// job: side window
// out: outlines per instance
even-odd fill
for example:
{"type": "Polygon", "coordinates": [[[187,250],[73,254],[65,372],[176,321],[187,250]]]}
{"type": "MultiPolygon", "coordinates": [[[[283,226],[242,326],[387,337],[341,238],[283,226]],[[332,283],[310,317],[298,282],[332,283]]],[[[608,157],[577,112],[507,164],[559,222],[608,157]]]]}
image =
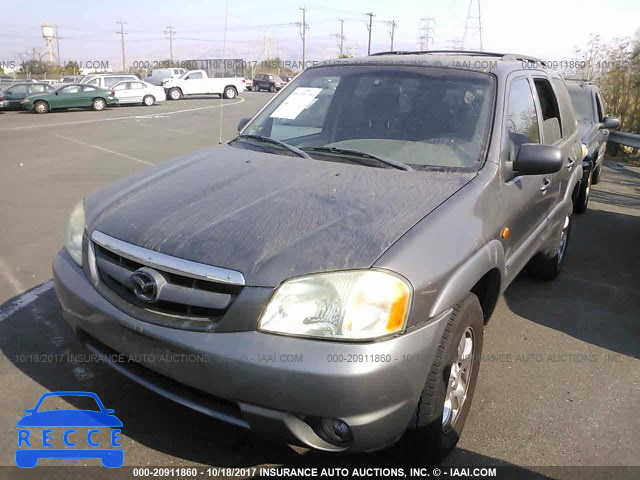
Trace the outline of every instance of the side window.
{"type": "Polygon", "coordinates": [[[89,84],[87,85],[93,85],[98,86],[100,81],[100,79],[99,78],[95,78],[85,83],[89,84]]]}
{"type": "Polygon", "coordinates": [[[60,91],[62,92],[60,93],[67,94],[74,94],[80,92],[81,86],[75,85],[71,85],[73,86],[66,87],[60,91]]]}
{"type": "Polygon", "coordinates": [[[126,80],[126,78],[118,77],[105,77],[104,80],[104,86],[105,88],[109,88],[116,84],[124,80],[126,80]]]}
{"type": "Polygon", "coordinates": [[[133,82],[129,83],[131,89],[143,89],[144,87],[144,85],[142,83],[138,82],[133,82]]]}
{"type": "Polygon", "coordinates": [[[198,72],[191,74],[187,77],[189,80],[202,79],[203,77],[202,73],[201,72],[198,72]]]}
{"type": "Polygon", "coordinates": [[[604,112],[604,108],[602,100],[599,93],[596,93],[596,103],[598,118],[599,121],[602,121],[605,115],[604,112]]]}
{"type": "Polygon", "coordinates": [[[11,89],[10,93],[16,95],[26,94],[27,92],[27,85],[16,85],[11,88],[11,89]]]}
{"type": "MultiPolygon", "coordinates": [[[[577,132],[577,125],[576,114],[578,113],[578,109],[574,105],[565,81],[559,76],[552,78],[552,86],[558,100],[562,121],[562,132],[563,138],[570,138],[573,134],[577,132]]],[[[588,117],[593,116],[590,112],[591,104],[589,103],[588,112],[589,110],[588,117]]]]}
{"type": "Polygon", "coordinates": [[[44,84],[35,84],[30,86],[30,93],[32,94],[39,93],[43,93],[49,90],[47,88],[44,84]]]}
{"type": "Polygon", "coordinates": [[[83,88],[83,92],[88,92],[95,91],[96,89],[95,87],[91,86],[84,86],[83,88]]]}
{"type": "Polygon", "coordinates": [[[514,161],[516,157],[519,146],[526,143],[540,143],[540,133],[534,98],[531,90],[529,81],[525,78],[518,78],[511,82],[508,101],[506,123],[509,146],[509,161],[514,161]]]}
{"type": "Polygon", "coordinates": [[[543,139],[545,144],[552,145],[559,141],[562,137],[562,127],[558,102],[551,86],[548,80],[543,78],[535,78],[534,82],[540,103],[542,118],[542,125],[543,139]]]}
{"type": "Polygon", "coordinates": [[[125,82],[121,82],[113,87],[113,90],[116,91],[126,90],[128,84],[125,82]]]}

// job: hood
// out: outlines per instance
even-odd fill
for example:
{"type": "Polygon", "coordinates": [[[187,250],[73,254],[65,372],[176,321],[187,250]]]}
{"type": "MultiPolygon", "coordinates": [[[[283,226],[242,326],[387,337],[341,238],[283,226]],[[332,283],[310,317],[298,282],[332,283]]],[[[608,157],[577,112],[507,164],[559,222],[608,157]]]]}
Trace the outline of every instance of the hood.
{"type": "Polygon", "coordinates": [[[243,272],[248,286],[275,286],[286,278],[315,272],[369,267],[409,229],[473,178],[475,173],[426,172],[376,168],[263,153],[222,145],[168,165],[147,170],[112,186],[86,199],[87,221],[90,231],[97,230],[129,243],[177,257],[243,272]]]}

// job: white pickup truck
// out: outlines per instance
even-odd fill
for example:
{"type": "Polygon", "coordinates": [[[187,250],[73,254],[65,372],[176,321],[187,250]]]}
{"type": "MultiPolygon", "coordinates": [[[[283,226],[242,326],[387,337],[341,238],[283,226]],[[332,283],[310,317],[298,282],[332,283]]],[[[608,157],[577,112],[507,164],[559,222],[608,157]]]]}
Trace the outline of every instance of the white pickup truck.
{"type": "Polygon", "coordinates": [[[178,100],[184,96],[193,95],[206,95],[210,94],[219,95],[223,98],[229,99],[233,99],[240,93],[246,91],[244,78],[240,77],[232,77],[210,78],[205,70],[191,70],[176,78],[169,78],[163,81],[162,85],[165,90],[168,99],[173,100],[178,100]]]}

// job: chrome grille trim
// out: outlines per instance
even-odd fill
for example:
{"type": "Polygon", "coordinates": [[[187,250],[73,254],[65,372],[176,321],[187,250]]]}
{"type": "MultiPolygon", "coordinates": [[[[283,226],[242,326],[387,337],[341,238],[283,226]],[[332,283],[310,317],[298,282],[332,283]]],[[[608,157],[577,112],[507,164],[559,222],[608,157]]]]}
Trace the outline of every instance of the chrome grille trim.
{"type": "Polygon", "coordinates": [[[214,266],[198,263],[146,249],[120,240],[96,230],[92,232],[91,237],[92,241],[110,251],[130,260],[173,273],[197,279],[241,286],[245,286],[245,278],[241,272],[214,266]]]}

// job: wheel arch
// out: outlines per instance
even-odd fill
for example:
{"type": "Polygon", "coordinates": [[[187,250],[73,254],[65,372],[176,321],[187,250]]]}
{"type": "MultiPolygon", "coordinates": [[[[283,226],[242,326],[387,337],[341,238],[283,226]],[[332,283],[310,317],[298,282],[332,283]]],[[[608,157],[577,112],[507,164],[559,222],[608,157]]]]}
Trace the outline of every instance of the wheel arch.
{"type": "Polygon", "coordinates": [[[439,294],[430,311],[429,317],[432,318],[454,305],[469,292],[474,293],[478,298],[482,306],[485,324],[491,316],[504,285],[505,259],[503,245],[495,239],[486,244],[466,261],[451,275],[439,294]]]}

